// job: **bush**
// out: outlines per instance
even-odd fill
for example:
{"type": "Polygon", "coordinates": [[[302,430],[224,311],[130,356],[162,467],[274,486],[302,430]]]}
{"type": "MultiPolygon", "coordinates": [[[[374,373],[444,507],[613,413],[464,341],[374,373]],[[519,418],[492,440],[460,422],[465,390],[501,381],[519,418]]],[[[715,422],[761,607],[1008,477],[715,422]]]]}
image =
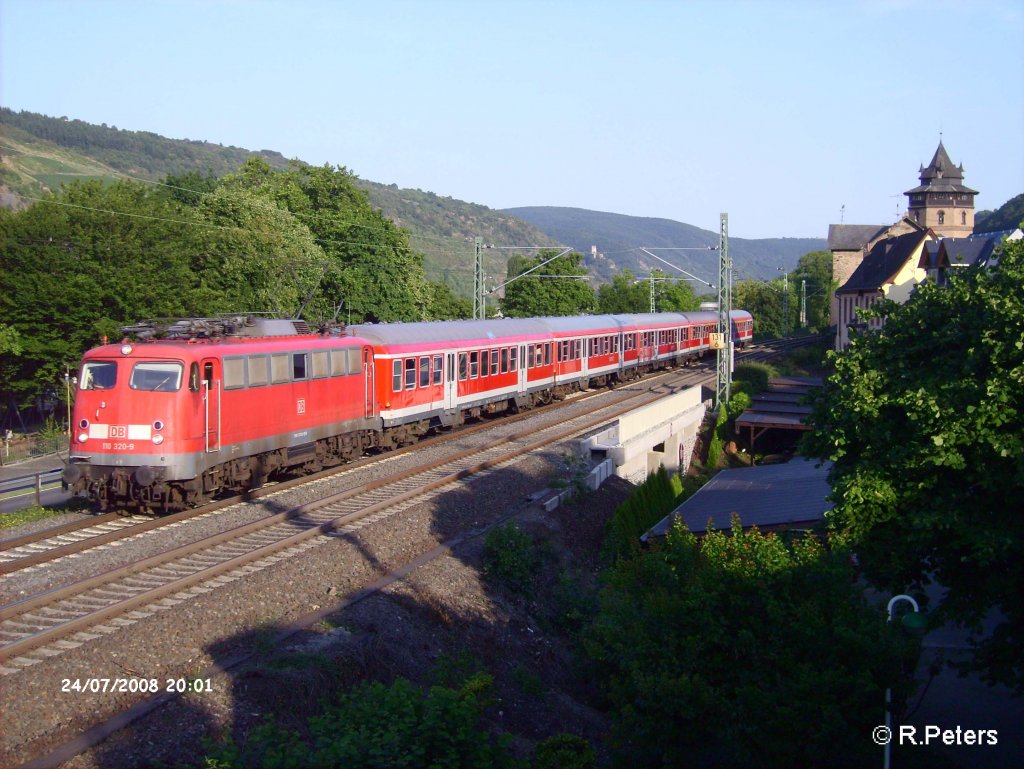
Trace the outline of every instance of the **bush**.
{"type": "Polygon", "coordinates": [[[772,366],[761,363],[746,363],[736,366],[733,375],[733,381],[743,383],[742,387],[743,391],[751,396],[756,395],[768,389],[770,379],[776,375],[776,371],[772,366]]]}
{"type": "Polygon", "coordinates": [[[639,539],[641,535],[675,508],[678,496],[682,490],[682,484],[678,477],[671,478],[664,467],[659,467],[658,471],[649,476],[643,483],[639,485],[629,498],[615,510],[609,523],[609,529],[605,545],[606,553],[613,559],[630,555],[638,551],[640,544],[639,539]]]}
{"type": "Polygon", "coordinates": [[[883,610],[869,604],[856,584],[846,551],[827,549],[811,535],[788,544],[780,537],[742,530],[736,518],[731,532],[711,531],[699,540],[679,524],[671,530],[661,546],[616,564],[601,595],[601,610],[583,641],[607,690],[613,722],[611,740],[619,766],[656,767],[850,767],[867,765],[878,754],[869,734],[881,715],[879,694],[890,686],[899,705],[910,691],[901,671],[912,668],[915,646],[885,622],[883,610]]]}
{"type": "Polygon", "coordinates": [[[266,769],[301,769],[321,767],[344,767],[348,769],[419,769],[426,767],[478,767],[490,769],[525,769],[524,765],[511,757],[506,734],[494,740],[481,725],[481,695],[492,687],[490,675],[476,674],[459,689],[434,686],[425,694],[415,685],[401,678],[389,686],[376,682],[366,682],[355,687],[308,724],[308,738],[269,721],[253,729],[242,749],[230,742],[214,750],[206,760],[206,766],[221,768],[260,767],[266,769]]]}
{"type": "Polygon", "coordinates": [[[532,765],[533,769],[593,769],[596,765],[596,754],[589,742],[582,738],[571,734],[561,734],[549,738],[539,743],[536,749],[532,765]]]}
{"type": "Polygon", "coordinates": [[[527,593],[531,588],[542,560],[539,550],[534,546],[529,536],[520,530],[513,521],[490,530],[485,539],[483,550],[483,573],[487,578],[505,586],[514,592],[527,593]]]}

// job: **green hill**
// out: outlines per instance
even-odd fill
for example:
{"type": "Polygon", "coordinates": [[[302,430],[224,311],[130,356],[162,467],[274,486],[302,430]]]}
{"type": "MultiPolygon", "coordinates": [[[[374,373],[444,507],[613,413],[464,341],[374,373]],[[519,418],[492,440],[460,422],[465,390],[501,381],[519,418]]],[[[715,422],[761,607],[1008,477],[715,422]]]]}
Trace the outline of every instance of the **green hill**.
{"type": "MultiPolygon", "coordinates": [[[[149,181],[190,172],[220,176],[236,171],[250,156],[260,156],[275,169],[286,168],[290,162],[281,154],[270,150],[254,151],[202,141],[169,139],[150,132],[129,130],[25,112],[18,112],[0,107],[0,205],[9,208],[24,208],[41,195],[75,179],[90,178],[113,179],[127,177],[149,181]]],[[[373,205],[410,233],[411,245],[425,255],[427,279],[449,284],[459,295],[471,296],[473,280],[474,240],[479,235],[488,245],[555,245],[551,239],[527,223],[495,210],[431,193],[358,180],[373,205]]],[[[484,268],[491,276],[504,275],[509,252],[488,251],[484,268]]]]}
{"type": "MultiPolygon", "coordinates": [[[[573,208],[551,207],[520,207],[504,211],[534,225],[556,240],[586,254],[586,266],[603,282],[610,281],[612,275],[626,268],[639,276],[647,275],[653,267],[675,274],[671,268],[639,250],[644,246],[663,259],[712,283],[717,280],[718,263],[717,259],[718,233],[668,219],[638,217],[573,208]],[[591,256],[592,246],[597,246],[598,257],[591,256]],[[675,248],[690,251],[657,250],[675,248]]],[[[748,239],[730,237],[730,252],[738,281],[752,277],[768,280],[779,276],[779,266],[791,271],[802,254],[827,248],[825,239],[803,238],[748,239]]]]}
{"type": "Polygon", "coordinates": [[[994,211],[984,210],[976,212],[974,233],[985,233],[1016,229],[1024,224],[1024,193],[1013,198],[994,211]]]}
{"type": "MultiPolygon", "coordinates": [[[[704,248],[718,245],[718,233],[667,219],[642,218],[568,208],[531,207],[500,211],[428,192],[359,180],[374,206],[410,233],[411,246],[424,254],[427,278],[448,284],[460,294],[468,297],[472,291],[474,238],[480,236],[485,244],[497,246],[569,245],[582,252],[598,282],[608,282],[615,273],[626,267],[639,276],[664,265],[639,251],[638,247],[704,248]],[[591,245],[597,245],[601,256],[590,256],[591,245]]],[[[189,172],[219,176],[235,171],[251,156],[260,156],[274,168],[285,168],[290,161],[278,152],[267,149],[255,151],[198,140],[172,140],[147,131],[133,131],[61,117],[57,118],[0,107],[0,206],[22,209],[43,193],[75,178],[130,178],[152,181],[189,172]]],[[[776,278],[780,266],[791,269],[802,254],[825,247],[824,239],[752,239],[729,239],[737,277],[776,278]]],[[[712,253],[663,251],[656,254],[714,283],[718,269],[712,253]]],[[[503,277],[510,250],[487,249],[483,263],[492,283],[503,277]]]]}

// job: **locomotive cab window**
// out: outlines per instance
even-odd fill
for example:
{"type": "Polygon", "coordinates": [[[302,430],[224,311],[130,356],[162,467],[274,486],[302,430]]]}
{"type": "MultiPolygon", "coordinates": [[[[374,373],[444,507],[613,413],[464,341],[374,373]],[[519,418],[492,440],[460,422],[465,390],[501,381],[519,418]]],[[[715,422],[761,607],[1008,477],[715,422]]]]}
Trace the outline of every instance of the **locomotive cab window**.
{"type": "Polygon", "coordinates": [[[183,365],[179,363],[163,362],[139,362],[134,365],[129,382],[131,388],[137,390],[164,392],[173,392],[179,390],[183,374],[183,365]]]}
{"type": "Polygon", "coordinates": [[[307,353],[292,353],[292,378],[296,381],[307,379],[307,353]]]}
{"type": "Polygon", "coordinates": [[[117,374],[117,363],[110,361],[97,361],[84,364],[79,381],[79,387],[83,390],[95,390],[110,389],[116,384],[117,374]]]}

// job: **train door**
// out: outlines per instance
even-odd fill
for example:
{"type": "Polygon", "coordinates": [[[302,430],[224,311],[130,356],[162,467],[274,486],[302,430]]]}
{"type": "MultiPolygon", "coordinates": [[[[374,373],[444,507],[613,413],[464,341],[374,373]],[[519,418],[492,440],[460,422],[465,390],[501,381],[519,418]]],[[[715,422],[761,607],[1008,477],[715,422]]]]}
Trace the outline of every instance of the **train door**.
{"type": "Polygon", "coordinates": [[[457,397],[458,393],[457,388],[458,383],[456,365],[456,357],[454,353],[446,353],[446,359],[444,377],[444,410],[453,410],[457,408],[457,397]]]}
{"type": "Polygon", "coordinates": [[[214,358],[209,358],[202,361],[202,387],[204,406],[204,419],[205,449],[207,453],[220,451],[221,429],[221,382],[220,361],[214,358]]]}
{"type": "Polygon", "coordinates": [[[362,352],[362,362],[364,386],[364,417],[368,419],[374,417],[374,369],[373,362],[369,348],[364,348],[362,352]]]}
{"type": "Polygon", "coordinates": [[[584,378],[588,375],[589,369],[589,359],[592,348],[592,339],[585,337],[581,339],[582,354],[581,352],[581,374],[584,378]]]}
{"type": "Polygon", "coordinates": [[[528,382],[527,355],[527,345],[520,345],[518,367],[518,392],[524,392],[527,390],[528,382]]]}

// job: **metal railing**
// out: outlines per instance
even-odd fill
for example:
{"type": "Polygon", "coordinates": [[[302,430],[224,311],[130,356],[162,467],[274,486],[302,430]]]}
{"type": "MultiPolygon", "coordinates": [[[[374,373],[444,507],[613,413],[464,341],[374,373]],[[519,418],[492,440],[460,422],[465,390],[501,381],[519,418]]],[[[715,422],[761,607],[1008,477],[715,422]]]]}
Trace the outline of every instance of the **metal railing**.
{"type": "Polygon", "coordinates": [[[33,495],[35,504],[41,505],[41,495],[45,491],[61,488],[61,468],[41,472],[0,481],[0,500],[4,500],[33,495]]]}

